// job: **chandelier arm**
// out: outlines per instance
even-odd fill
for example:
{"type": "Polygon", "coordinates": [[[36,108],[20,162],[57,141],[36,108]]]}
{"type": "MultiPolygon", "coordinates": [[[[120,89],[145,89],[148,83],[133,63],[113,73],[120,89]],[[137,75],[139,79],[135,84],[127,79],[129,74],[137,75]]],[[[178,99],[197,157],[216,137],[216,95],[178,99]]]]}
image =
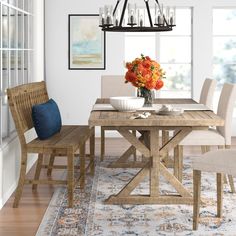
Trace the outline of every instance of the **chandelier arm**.
{"type": "Polygon", "coordinates": [[[122,23],[124,18],[125,12],[127,6],[128,0],[125,0],[123,7],[121,16],[119,24],[119,27],[122,27],[122,23]]]}
{"type": "Polygon", "coordinates": [[[146,5],[146,7],[148,14],[150,25],[152,28],[153,26],[151,15],[149,6],[148,1],[150,0],[144,0],[144,1],[146,5]]]}
{"type": "Polygon", "coordinates": [[[163,15],[163,14],[160,4],[158,0],[155,0],[157,4],[161,14],[163,15]]]}
{"type": "Polygon", "coordinates": [[[116,6],[115,7],[113,11],[113,17],[115,15],[117,8],[121,0],[117,0],[116,6]]]}

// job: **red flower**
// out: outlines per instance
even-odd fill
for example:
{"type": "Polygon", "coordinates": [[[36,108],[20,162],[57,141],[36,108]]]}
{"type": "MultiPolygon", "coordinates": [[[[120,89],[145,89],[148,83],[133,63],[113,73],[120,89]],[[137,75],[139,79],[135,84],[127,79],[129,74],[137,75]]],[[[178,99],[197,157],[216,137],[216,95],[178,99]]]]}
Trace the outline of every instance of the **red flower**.
{"type": "Polygon", "coordinates": [[[164,82],[160,79],[158,80],[157,81],[155,88],[157,90],[161,89],[164,85],[164,82]]]}
{"type": "Polygon", "coordinates": [[[136,74],[130,71],[128,71],[125,76],[125,79],[130,82],[135,82],[136,80],[136,74]]]}

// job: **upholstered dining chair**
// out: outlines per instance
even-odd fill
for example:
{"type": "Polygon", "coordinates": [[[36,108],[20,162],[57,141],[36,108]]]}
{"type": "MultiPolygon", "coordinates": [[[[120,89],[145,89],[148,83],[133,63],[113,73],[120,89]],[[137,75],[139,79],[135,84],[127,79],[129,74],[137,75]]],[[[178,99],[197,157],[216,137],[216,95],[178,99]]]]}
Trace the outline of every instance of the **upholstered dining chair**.
{"type": "MultiPolygon", "coordinates": [[[[203,104],[212,109],[213,105],[213,97],[217,82],[214,79],[206,78],[203,84],[201,91],[199,102],[201,104],[203,104]]],[[[165,143],[169,138],[169,132],[167,131],[163,131],[162,134],[162,142],[165,143]]],[[[175,149],[176,155],[179,153],[181,154],[183,152],[182,147],[183,146],[179,146],[179,147],[175,149]]],[[[208,150],[208,147],[206,146],[201,146],[202,151],[203,153],[208,150]]],[[[168,163],[168,153],[164,161],[168,163]]]]}
{"type": "MultiPolygon", "coordinates": [[[[189,146],[187,145],[196,146],[218,146],[218,148],[225,148],[229,149],[231,144],[231,131],[232,115],[236,97],[236,84],[225,83],[222,89],[218,105],[217,114],[225,120],[225,123],[223,127],[210,128],[207,130],[194,130],[182,140],[177,148],[182,148],[182,146],[189,146]]],[[[174,155],[174,162],[179,163],[182,169],[183,161],[183,151],[179,152],[175,152],[180,155],[174,155]]],[[[229,181],[232,192],[235,192],[234,184],[232,176],[229,176],[229,181]]],[[[178,170],[177,172],[182,173],[182,170],[178,170]]],[[[182,177],[179,178],[182,180],[182,177]]]]}
{"type": "MultiPolygon", "coordinates": [[[[135,87],[125,83],[124,76],[122,75],[104,75],[102,76],[101,77],[101,98],[109,98],[115,96],[135,96],[136,92],[135,87]]],[[[105,159],[104,158],[105,152],[105,131],[108,130],[112,130],[112,128],[110,127],[101,127],[101,160],[105,159]]]]}
{"type": "Polygon", "coordinates": [[[202,88],[199,101],[200,104],[204,104],[205,105],[211,109],[212,109],[213,105],[213,97],[216,85],[216,80],[208,78],[206,78],[202,87],[202,88]]]}
{"type": "Polygon", "coordinates": [[[201,171],[209,172],[213,172],[217,173],[217,202],[217,217],[222,217],[222,213],[223,191],[223,174],[234,176],[236,176],[236,150],[230,149],[232,150],[217,150],[208,152],[204,154],[200,157],[193,159],[193,196],[194,200],[193,207],[193,230],[197,230],[198,226],[199,218],[200,201],[201,183],[201,171]]]}

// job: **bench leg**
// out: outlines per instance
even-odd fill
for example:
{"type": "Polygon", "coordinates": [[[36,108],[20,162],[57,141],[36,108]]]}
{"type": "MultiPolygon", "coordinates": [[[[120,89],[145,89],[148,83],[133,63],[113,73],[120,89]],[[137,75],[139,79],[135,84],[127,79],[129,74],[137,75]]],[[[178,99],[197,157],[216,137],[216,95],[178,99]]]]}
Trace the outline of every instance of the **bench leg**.
{"type": "Polygon", "coordinates": [[[85,183],[85,143],[81,144],[79,148],[80,154],[80,186],[83,190],[85,183]]]}
{"type": "Polygon", "coordinates": [[[51,153],[48,166],[47,175],[49,177],[51,177],[53,166],[55,158],[55,156],[56,155],[52,154],[51,153]]]}
{"type": "Polygon", "coordinates": [[[71,151],[71,149],[68,153],[67,162],[67,179],[68,195],[68,207],[72,208],[73,206],[73,199],[74,183],[74,152],[71,151]]]}
{"type": "Polygon", "coordinates": [[[217,217],[221,218],[222,216],[222,210],[223,194],[223,174],[219,173],[217,173],[217,217]]]}
{"type": "MultiPolygon", "coordinates": [[[[38,159],[35,173],[34,180],[38,180],[40,176],[41,168],[42,170],[43,155],[41,152],[39,155],[38,153],[38,159]]],[[[32,190],[36,190],[38,185],[39,184],[33,184],[32,186],[32,190]]]]}
{"type": "Polygon", "coordinates": [[[198,228],[199,216],[200,202],[201,184],[201,171],[197,170],[193,170],[193,203],[193,230],[197,230],[198,228]]]}
{"type": "Polygon", "coordinates": [[[103,161],[104,160],[105,148],[105,131],[103,127],[101,127],[101,154],[100,161],[103,161]]]}
{"type": "Polygon", "coordinates": [[[90,171],[93,176],[94,174],[94,169],[95,163],[94,163],[95,147],[95,131],[94,126],[91,131],[90,140],[90,171]]]}
{"type": "Polygon", "coordinates": [[[25,180],[26,173],[27,161],[27,154],[26,152],[22,152],[21,157],[21,163],[20,176],[18,181],[18,185],[16,190],[15,197],[13,205],[14,208],[17,208],[19,204],[19,203],[22,193],[25,180]]]}

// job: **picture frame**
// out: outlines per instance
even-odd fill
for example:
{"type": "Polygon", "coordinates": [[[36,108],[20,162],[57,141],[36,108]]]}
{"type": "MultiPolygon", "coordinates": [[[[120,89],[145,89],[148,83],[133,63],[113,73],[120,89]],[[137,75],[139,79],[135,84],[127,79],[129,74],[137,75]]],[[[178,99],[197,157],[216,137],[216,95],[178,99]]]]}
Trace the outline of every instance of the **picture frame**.
{"type": "Polygon", "coordinates": [[[68,17],[68,70],[105,70],[106,66],[106,34],[100,29],[99,24],[99,14],[69,14],[68,17]]]}

